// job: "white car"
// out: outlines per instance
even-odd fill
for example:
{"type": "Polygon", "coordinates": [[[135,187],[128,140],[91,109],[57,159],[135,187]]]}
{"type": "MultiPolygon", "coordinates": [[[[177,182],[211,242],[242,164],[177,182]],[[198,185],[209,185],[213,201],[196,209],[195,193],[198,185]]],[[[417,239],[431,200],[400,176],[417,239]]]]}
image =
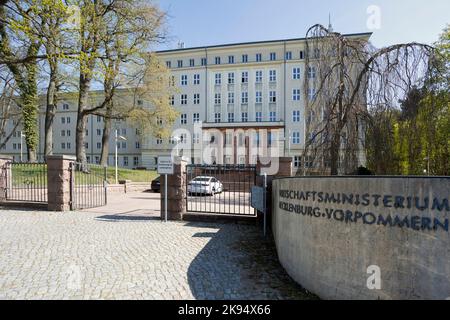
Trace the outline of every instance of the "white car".
{"type": "Polygon", "coordinates": [[[212,195],[223,192],[223,185],[219,180],[214,177],[208,176],[198,176],[189,182],[187,190],[189,194],[199,194],[212,195]]]}

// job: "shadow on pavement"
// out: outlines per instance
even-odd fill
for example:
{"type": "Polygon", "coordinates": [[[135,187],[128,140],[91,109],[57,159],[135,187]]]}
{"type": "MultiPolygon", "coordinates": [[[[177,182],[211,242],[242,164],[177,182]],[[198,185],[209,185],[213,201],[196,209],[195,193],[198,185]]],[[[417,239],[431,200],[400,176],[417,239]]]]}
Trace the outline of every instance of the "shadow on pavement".
{"type": "MultiPolygon", "coordinates": [[[[192,237],[205,237],[211,239],[192,262],[188,270],[188,282],[192,293],[196,299],[236,299],[253,300],[280,299],[293,300],[318,299],[313,294],[309,293],[291,279],[279,263],[274,243],[270,234],[265,238],[262,234],[261,227],[228,223],[226,224],[216,224],[212,227],[218,229],[217,232],[205,232],[197,233],[192,237]]],[[[187,226],[203,227],[201,222],[197,223],[190,222],[187,226]]],[[[211,228],[211,224],[206,224],[211,228]]]]}

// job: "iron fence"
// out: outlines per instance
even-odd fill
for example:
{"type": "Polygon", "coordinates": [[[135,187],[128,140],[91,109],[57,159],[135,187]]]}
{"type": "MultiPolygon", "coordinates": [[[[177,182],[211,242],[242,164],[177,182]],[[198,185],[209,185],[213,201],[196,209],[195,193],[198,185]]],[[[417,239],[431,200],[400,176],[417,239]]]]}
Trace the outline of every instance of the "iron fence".
{"type": "Polygon", "coordinates": [[[92,208],[106,205],[107,201],[107,168],[103,166],[83,163],[73,162],[70,167],[71,172],[70,179],[70,193],[71,203],[70,201],[71,210],[92,208]]]}
{"type": "Polygon", "coordinates": [[[187,192],[186,203],[188,212],[196,212],[240,215],[256,215],[255,209],[251,207],[251,187],[256,185],[256,166],[240,165],[198,165],[192,164],[187,166],[186,178],[187,188],[187,192]]]}
{"type": "Polygon", "coordinates": [[[20,201],[44,203],[48,202],[47,181],[47,163],[24,163],[8,162],[6,165],[6,193],[5,198],[9,201],[20,201]]]}

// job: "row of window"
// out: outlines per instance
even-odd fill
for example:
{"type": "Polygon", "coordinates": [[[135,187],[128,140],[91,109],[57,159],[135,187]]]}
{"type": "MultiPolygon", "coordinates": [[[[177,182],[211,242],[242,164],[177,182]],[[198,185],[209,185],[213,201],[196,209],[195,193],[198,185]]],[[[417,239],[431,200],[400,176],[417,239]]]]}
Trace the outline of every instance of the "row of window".
{"type": "MultiPolygon", "coordinates": [[[[299,80],[301,76],[301,71],[300,67],[293,67],[292,70],[292,80],[299,80]]],[[[255,83],[263,83],[263,71],[258,69],[255,73],[255,83]]],[[[246,84],[249,82],[249,71],[242,71],[240,81],[241,83],[246,84]]],[[[312,79],[316,77],[316,67],[308,67],[308,78],[312,79]]],[[[269,82],[276,82],[277,74],[276,70],[269,70],[269,82]]],[[[180,76],[180,86],[188,86],[188,75],[184,74],[180,76]]],[[[226,75],[228,76],[227,81],[228,84],[235,84],[235,72],[230,72],[226,75]]],[[[215,85],[222,85],[222,73],[215,73],[215,85]]],[[[200,74],[193,74],[193,85],[200,85],[200,74]]],[[[174,86],[175,82],[174,76],[172,76],[172,86],[174,86]]]]}
{"type": "MultiPolygon", "coordinates": [[[[277,52],[270,52],[267,57],[269,58],[265,61],[277,61],[277,52]]],[[[258,62],[263,62],[263,57],[262,53],[255,53],[253,61],[258,62]]],[[[234,64],[237,60],[235,55],[228,55],[226,61],[230,64],[234,64]]],[[[286,60],[291,60],[295,57],[292,51],[286,51],[284,58],[286,60]]],[[[240,62],[243,63],[248,63],[250,60],[248,54],[242,54],[240,62]]],[[[222,56],[214,56],[214,64],[219,65],[223,63],[222,56]]],[[[197,66],[198,61],[194,58],[189,59],[189,67],[193,67],[197,66]]],[[[176,63],[177,68],[182,68],[186,66],[184,63],[186,61],[179,59],[176,63]]],[[[207,66],[207,58],[200,58],[200,66],[207,66]]],[[[305,57],[304,51],[299,51],[297,58],[303,60],[305,57]]],[[[172,61],[168,60],[167,59],[166,64],[167,68],[172,68],[172,61]]]]}
{"type": "MultiPolygon", "coordinates": [[[[301,89],[292,89],[292,101],[300,101],[301,97],[301,89]]],[[[248,91],[242,91],[241,94],[241,98],[240,100],[241,104],[249,104],[249,95],[248,91]]],[[[268,100],[269,103],[277,103],[277,91],[269,91],[268,100]]],[[[263,103],[263,91],[255,91],[255,103],[259,104],[263,103]]],[[[214,93],[214,105],[222,105],[222,93],[214,93]]],[[[227,104],[235,104],[235,92],[228,92],[227,100],[227,104]]],[[[188,105],[188,94],[180,94],[180,105],[188,105]]],[[[315,98],[316,92],[315,88],[308,88],[308,96],[309,100],[313,100],[315,98]]],[[[200,105],[200,94],[197,93],[193,95],[193,105],[200,105]]],[[[175,104],[175,96],[173,95],[170,99],[170,103],[173,107],[175,104]]]]}
{"type": "MultiPolygon", "coordinates": [[[[129,157],[127,156],[123,156],[122,159],[122,165],[126,167],[129,166],[129,157]]],[[[137,156],[133,156],[133,166],[139,166],[139,157],[137,156]]],[[[94,156],[94,163],[96,164],[100,164],[100,156],[94,156]]],[[[91,163],[91,158],[90,156],[86,156],[86,159],[88,163],[91,163]]]]}

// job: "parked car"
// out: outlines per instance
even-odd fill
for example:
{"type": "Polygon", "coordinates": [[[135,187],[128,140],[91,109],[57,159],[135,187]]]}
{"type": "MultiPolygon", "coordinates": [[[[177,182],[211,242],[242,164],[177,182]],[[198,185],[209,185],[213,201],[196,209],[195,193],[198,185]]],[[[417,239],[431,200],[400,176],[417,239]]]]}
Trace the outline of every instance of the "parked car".
{"type": "Polygon", "coordinates": [[[151,183],[151,190],[154,192],[160,192],[160,176],[158,176],[158,177],[154,179],[151,183]]]}
{"type": "Polygon", "coordinates": [[[208,176],[199,176],[191,180],[188,184],[188,188],[187,190],[189,194],[197,194],[212,195],[223,192],[223,184],[219,180],[214,177],[208,176]]]}

